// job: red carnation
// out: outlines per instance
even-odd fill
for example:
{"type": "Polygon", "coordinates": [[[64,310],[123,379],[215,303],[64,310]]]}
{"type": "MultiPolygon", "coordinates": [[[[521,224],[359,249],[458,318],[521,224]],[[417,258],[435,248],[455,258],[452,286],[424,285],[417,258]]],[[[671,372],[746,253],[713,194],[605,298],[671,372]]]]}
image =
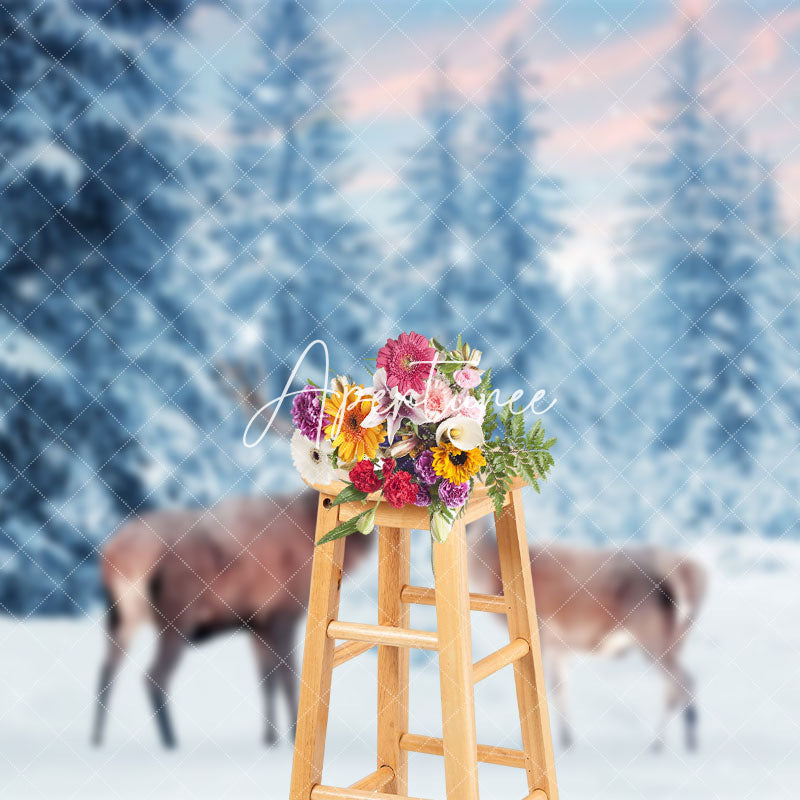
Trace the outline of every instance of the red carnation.
{"type": "Polygon", "coordinates": [[[384,486],[384,497],[390,505],[398,509],[408,504],[412,504],[415,500],[417,496],[417,486],[413,483],[411,474],[405,471],[399,471],[394,473],[386,479],[384,486]]]}
{"type": "Polygon", "coordinates": [[[388,478],[394,471],[396,466],[396,461],[392,458],[387,458],[383,460],[382,469],[382,474],[384,478],[388,478]]]}
{"type": "Polygon", "coordinates": [[[381,479],[376,475],[373,464],[370,460],[364,459],[356,464],[349,472],[349,478],[358,490],[368,493],[376,491],[381,488],[381,479]]]}

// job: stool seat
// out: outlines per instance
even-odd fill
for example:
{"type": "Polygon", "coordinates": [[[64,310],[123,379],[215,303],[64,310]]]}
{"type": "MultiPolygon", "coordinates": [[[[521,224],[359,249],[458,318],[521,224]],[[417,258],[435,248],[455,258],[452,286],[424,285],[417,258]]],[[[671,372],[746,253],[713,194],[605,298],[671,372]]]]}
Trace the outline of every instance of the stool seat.
{"type": "MultiPolygon", "coordinates": [[[[521,492],[525,482],[515,478],[498,516],[484,484],[475,484],[468,505],[444,543],[433,543],[434,588],[410,585],[410,530],[429,528],[428,509],[409,506],[397,510],[383,500],[377,505],[375,520],[379,536],[378,624],[353,623],[337,619],[346,536],[317,546],[314,553],[291,782],[289,800],[415,800],[408,796],[408,752],[443,756],[447,800],[479,800],[477,763],[484,762],[525,769],[529,794],[523,800],[557,800],[558,795],[521,492]],[[338,788],[321,783],[333,668],[378,646],[378,708],[377,769],[347,788],[338,788]],[[507,666],[513,666],[523,745],[521,750],[477,744],[473,685],[507,666]],[[442,710],[442,738],[409,732],[409,648],[438,651],[442,710]],[[468,592],[466,524],[491,514],[495,517],[503,591],[502,597],[468,592]],[[504,614],[508,622],[509,644],[472,664],[470,611],[504,614]],[[437,632],[414,630],[409,627],[411,603],[436,606],[437,632]]],[[[345,483],[320,486],[315,540],[365,510],[362,502],[332,504],[345,483]]],[[[378,493],[366,499],[376,504],[378,493]]]]}
{"type": "MultiPolygon", "coordinates": [[[[376,510],[375,525],[408,527],[413,530],[429,530],[430,524],[428,509],[410,506],[400,509],[396,509],[382,499],[376,510]]],[[[493,504],[484,483],[475,481],[462,521],[467,524],[486,516],[493,511],[493,504]]],[[[380,492],[374,492],[367,496],[365,503],[359,502],[342,503],[339,507],[339,522],[344,522],[363,512],[370,504],[374,505],[380,499],[380,492]]],[[[309,486],[317,491],[329,501],[347,487],[346,483],[337,481],[329,484],[320,485],[306,482],[309,486]]],[[[506,506],[510,501],[510,493],[527,485],[523,479],[514,477],[506,501],[506,506]]]]}

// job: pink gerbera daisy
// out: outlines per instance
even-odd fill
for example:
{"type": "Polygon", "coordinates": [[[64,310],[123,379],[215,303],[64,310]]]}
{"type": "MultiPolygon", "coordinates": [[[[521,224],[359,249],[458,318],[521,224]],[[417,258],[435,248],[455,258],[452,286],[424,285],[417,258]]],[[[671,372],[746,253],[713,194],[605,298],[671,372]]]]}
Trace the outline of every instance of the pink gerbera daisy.
{"type": "Polygon", "coordinates": [[[411,333],[401,333],[396,340],[390,339],[377,353],[377,367],[386,369],[387,385],[391,388],[396,387],[401,394],[406,395],[410,392],[422,393],[433,368],[432,363],[436,354],[435,350],[424,336],[411,331],[411,333]]]}

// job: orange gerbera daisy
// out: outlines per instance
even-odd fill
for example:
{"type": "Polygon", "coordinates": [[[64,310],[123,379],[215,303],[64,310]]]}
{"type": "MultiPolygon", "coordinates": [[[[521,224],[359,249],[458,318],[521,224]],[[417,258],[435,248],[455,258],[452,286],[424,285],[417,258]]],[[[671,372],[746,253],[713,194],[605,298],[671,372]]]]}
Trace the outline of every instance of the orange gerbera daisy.
{"type": "Polygon", "coordinates": [[[344,385],[341,392],[337,391],[326,398],[325,411],[332,421],[325,428],[325,434],[331,440],[333,448],[337,449],[339,462],[344,464],[360,460],[365,457],[374,458],[378,447],[385,437],[385,425],[382,423],[375,427],[365,428],[360,425],[372,409],[373,399],[370,394],[364,394],[364,387],[360,385],[348,386],[344,385]]]}

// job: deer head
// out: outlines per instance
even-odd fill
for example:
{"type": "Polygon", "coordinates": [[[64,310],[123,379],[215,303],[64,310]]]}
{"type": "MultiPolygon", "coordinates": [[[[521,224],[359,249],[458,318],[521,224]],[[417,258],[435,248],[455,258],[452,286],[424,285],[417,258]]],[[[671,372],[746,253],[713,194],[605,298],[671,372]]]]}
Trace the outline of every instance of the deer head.
{"type": "MultiPolygon", "coordinates": [[[[237,401],[245,414],[251,419],[255,413],[260,413],[265,425],[269,422],[272,412],[267,406],[269,400],[264,393],[268,377],[262,370],[256,381],[252,381],[248,374],[247,366],[240,360],[217,360],[214,365],[216,373],[216,380],[222,390],[237,401]]],[[[286,437],[290,437],[294,430],[293,425],[279,413],[272,422],[271,429],[280,435],[286,437]]]]}

